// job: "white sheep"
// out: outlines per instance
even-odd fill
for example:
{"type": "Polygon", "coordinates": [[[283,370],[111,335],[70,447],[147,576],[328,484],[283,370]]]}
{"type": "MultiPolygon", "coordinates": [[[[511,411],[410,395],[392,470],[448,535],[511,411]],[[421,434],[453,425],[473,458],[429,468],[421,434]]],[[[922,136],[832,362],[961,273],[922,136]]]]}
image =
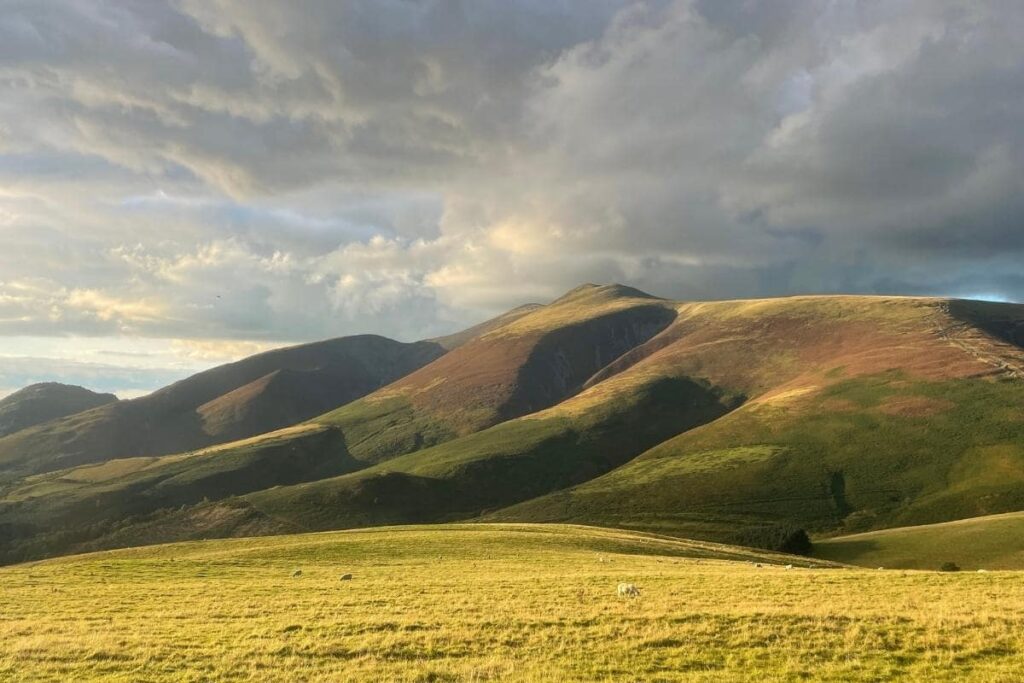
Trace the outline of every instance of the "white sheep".
{"type": "Polygon", "coordinates": [[[785,570],[791,570],[795,567],[791,564],[788,564],[784,566],[785,570]]]}
{"type": "Polygon", "coordinates": [[[618,583],[617,592],[618,597],[640,597],[640,591],[635,584],[629,583],[618,583]]]}

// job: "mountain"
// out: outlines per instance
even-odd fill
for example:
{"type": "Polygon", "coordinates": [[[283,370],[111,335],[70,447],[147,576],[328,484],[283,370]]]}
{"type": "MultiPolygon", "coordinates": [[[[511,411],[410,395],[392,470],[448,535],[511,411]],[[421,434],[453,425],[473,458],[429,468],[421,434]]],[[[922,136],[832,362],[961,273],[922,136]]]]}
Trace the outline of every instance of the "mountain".
{"type": "Polygon", "coordinates": [[[291,427],[189,453],[115,461],[29,477],[0,490],[0,520],[16,558],[74,549],[191,538],[469,519],[597,524],[775,548],[802,529],[821,536],[1024,510],[1024,352],[1020,343],[1024,306],[933,298],[832,296],[708,302],[671,302],[619,285],[586,285],[545,306],[520,311],[409,374],[349,404],[291,427]]]}
{"type": "Polygon", "coordinates": [[[67,416],[117,401],[117,397],[112,394],[94,392],[79,386],[50,382],[33,384],[15,392],[0,400],[0,437],[58,418],[67,416]]]}
{"type": "Polygon", "coordinates": [[[0,479],[132,456],[149,456],[183,452],[254,435],[298,422],[364,395],[443,355],[446,349],[436,342],[402,343],[378,336],[361,335],[273,350],[205,371],[141,398],[110,403],[0,437],[0,479]]]}
{"type": "Polygon", "coordinates": [[[1024,354],[1014,333],[1024,318],[1024,307],[938,299],[831,297],[684,305],[677,330],[663,335],[657,349],[638,350],[647,357],[624,374],[652,365],[700,375],[713,384],[746,394],[743,406],[713,422],[669,439],[607,475],[497,513],[495,519],[544,521],[577,520],[741,542],[747,532],[767,523],[787,523],[822,532],[852,532],[898,525],[919,524],[1024,509],[1024,354]]]}

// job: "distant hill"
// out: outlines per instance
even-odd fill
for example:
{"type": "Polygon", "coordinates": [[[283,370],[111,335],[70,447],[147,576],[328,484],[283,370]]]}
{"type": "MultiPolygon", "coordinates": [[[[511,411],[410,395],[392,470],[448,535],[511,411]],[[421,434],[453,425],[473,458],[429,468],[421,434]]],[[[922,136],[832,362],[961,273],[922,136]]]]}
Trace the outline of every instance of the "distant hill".
{"type": "Polygon", "coordinates": [[[117,401],[117,397],[112,394],[94,392],[79,386],[70,385],[53,382],[33,384],[15,392],[0,400],[0,437],[58,418],[63,417],[117,401]]]}
{"type": "Polygon", "coordinates": [[[155,458],[134,458],[43,474],[9,484],[0,494],[0,521],[17,558],[152,539],[341,528],[468,519],[599,524],[770,548],[792,530],[833,535],[1024,509],[1024,354],[1019,337],[1024,307],[933,298],[833,296],[711,302],[671,302],[619,285],[585,285],[545,306],[520,311],[411,373],[353,402],[293,426],[210,448],[155,458]]]}
{"type": "Polygon", "coordinates": [[[293,424],[353,400],[445,354],[445,349],[435,342],[402,343],[378,336],[361,335],[273,350],[200,373],[143,397],[104,405],[0,437],[0,478],[47,471],[123,457],[159,455],[187,451],[226,441],[239,439],[293,424]]]}

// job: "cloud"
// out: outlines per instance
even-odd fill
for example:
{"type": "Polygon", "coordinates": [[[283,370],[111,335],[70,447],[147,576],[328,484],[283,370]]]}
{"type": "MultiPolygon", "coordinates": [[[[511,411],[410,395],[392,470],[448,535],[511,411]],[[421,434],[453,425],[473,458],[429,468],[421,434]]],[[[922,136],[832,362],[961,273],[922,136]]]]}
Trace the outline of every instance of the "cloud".
{"type": "Polygon", "coordinates": [[[548,299],[582,281],[622,280],[663,295],[694,299],[841,291],[987,295],[1024,299],[1018,264],[1024,250],[1024,136],[1019,125],[1024,108],[1024,9],[994,0],[967,4],[950,0],[725,3],[708,0],[555,2],[549,0],[274,2],[268,0],[128,3],[94,0],[7,3],[0,24],[0,335],[113,335],[262,345],[373,331],[409,340],[444,333],[525,301],[548,299]]]}

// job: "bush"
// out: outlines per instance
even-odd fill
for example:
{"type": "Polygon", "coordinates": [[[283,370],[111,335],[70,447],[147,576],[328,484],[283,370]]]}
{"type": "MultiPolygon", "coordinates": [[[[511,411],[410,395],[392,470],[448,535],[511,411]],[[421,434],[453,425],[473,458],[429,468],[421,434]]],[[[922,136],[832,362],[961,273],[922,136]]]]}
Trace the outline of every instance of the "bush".
{"type": "Polygon", "coordinates": [[[737,532],[729,541],[734,544],[798,555],[809,555],[812,549],[812,544],[808,535],[804,529],[790,525],[780,524],[748,527],[737,532]]]}
{"type": "Polygon", "coordinates": [[[949,561],[942,564],[940,568],[942,572],[955,572],[960,571],[960,567],[954,562],[949,561]]]}

